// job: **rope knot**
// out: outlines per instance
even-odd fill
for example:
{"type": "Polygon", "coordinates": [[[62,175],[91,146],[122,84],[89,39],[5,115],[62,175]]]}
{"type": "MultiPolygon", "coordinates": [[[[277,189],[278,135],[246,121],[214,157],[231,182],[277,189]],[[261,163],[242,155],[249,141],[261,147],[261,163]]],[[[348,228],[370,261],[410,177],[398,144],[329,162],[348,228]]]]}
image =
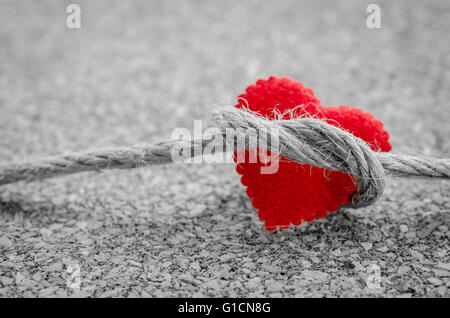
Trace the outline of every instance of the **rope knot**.
{"type": "Polygon", "coordinates": [[[252,130],[269,132],[258,136],[265,139],[267,146],[271,143],[268,137],[276,135],[278,142],[278,153],[284,157],[294,161],[337,171],[345,172],[352,175],[358,185],[357,191],[352,198],[352,206],[357,207],[363,207],[373,204],[381,195],[385,187],[385,174],[384,169],[377,155],[366,142],[348,132],[331,125],[322,120],[304,117],[286,120],[269,120],[250,111],[244,111],[233,108],[226,108],[218,110],[213,116],[217,124],[223,129],[230,128],[238,130],[252,130]]]}

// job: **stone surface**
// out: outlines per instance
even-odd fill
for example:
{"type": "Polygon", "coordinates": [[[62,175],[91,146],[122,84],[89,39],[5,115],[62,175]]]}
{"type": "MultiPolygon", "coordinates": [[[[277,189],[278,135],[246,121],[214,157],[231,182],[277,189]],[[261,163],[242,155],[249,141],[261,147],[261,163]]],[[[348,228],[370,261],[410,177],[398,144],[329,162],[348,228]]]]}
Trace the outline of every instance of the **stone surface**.
{"type": "MultiPolygon", "coordinates": [[[[65,2],[4,0],[0,5],[0,162],[90,148],[153,142],[170,138],[173,129],[181,126],[193,131],[194,119],[204,119],[215,106],[233,104],[245,87],[260,78],[272,75],[293,77],[313,89],[324,105],[351,105],[373,113],[390,132],[394,152],[450,158],[450,57],[449,41],[450,13],[448,1],[378,1],[382,11],[382,28],[377,30],[366,28],[366,3],[356,0],[340,2],[283,0],[249,1],[159,1],[141,2],[77,1],[82,10],[82,29],[66,29],[65,2]]],[[[385,192],[375,205],[358,210],[344,209],[323,219],[288,230],[268,233],[252,208],[232,164],[190,164],[97,173],[87,173],[0,187],[0,297],[129,297],[223,296],[318,297],[449,297],[449,261],[450,181],[389,178],[385,192]]]]}

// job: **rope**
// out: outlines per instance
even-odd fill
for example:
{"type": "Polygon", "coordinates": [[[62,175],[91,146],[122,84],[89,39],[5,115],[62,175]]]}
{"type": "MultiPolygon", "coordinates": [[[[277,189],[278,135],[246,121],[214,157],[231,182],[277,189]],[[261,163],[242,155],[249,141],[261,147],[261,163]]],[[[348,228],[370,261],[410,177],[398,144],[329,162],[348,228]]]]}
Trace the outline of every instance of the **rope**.
{"type": "MultiPolygon", "coordinates": [[[[352,200],[353,207],[361,207],[370,205],[380,197],[384,189],[386,175],[404,177],[450,178],[450,159],[426,158],[372,151],[369,145],[359,138],[319,119],[309,118],[298,118],[287,120],[268,120],[249,111],[244,111],[232,107],[217,110],[212,116],[218,127],[218,132],[225,138],[227,129],[232,129],[245,138],[247,130],[265,131],[269,133],[257,136],[268,145],[274,142],[270,137],[276,135],[279,143],[278,153],[282,156],[294,161],[332,170],[349,173],[357,179],[358,188],[352,200]]],[[[145,166],[165,164],[173,162],[173,152],[177,152],[184,156],[191,157],[200,154],[214,139],[191,140],[190,141],[178,140],[164,141],[156,144],[130,147],[122,147],[61,155],[53,157],[15,163],[0,164],[0,186],[24,180],[37,180],[84,171],[99,171],[105,169],[128,169],[145,166]]],[[[251,146],[247,141],[243,147],[250,150],[251,146]]],[[[239,150],[239,144],[235,142],[233,150],[239,150]]]]}

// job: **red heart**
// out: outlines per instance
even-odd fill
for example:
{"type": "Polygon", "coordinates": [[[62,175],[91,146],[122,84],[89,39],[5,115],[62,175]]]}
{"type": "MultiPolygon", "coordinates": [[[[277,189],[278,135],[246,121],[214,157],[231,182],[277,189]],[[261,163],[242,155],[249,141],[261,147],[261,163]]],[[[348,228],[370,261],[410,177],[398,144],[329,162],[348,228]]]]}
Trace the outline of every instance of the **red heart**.
{"type": "MultiPolygon", "coordinates": [[[[317,217],[324,217],[329,212],[335,212],[340,206],[350,201],[357,188],[357,181],[349,174],[298,163],[292,161],[286,158],[280,157],[279,168],[275,174],[261,174],[260,169],[263,164],[259,159],[256,163],[238,163],[236,170],[242,176],[241,181],[243,185],[247,187],[247,194],[252,200],[252,204],[258,211],[259,218],[265,222],[265,226],[270,232],[278,228],[288,228],[290,224],[298,225],[304,220],[311,222],[317,217]]],[[[312,116],[325,119],[328,123],[348,131],[367,142],[374,151],[390,151],[392,147],[389,141],[389,133],[383,129],[383,124],[374,118],[372,114],[366,113],[359,109],[346,106],[334,107],[323,107],[310,88],[306,88],[300,83],[287,78],[272,77],[258,80],[255,85],[250,85],[243,94],[239,95],[238,104],[234,106],[240,108],[245,107],[271,119],[275,117],[274,109],[282,113],[292,109],[293,117],[306,116],[312,116]]],[[[255,155],[258,150],[246,150],[246,159],[250,155],[255,155]]]]}

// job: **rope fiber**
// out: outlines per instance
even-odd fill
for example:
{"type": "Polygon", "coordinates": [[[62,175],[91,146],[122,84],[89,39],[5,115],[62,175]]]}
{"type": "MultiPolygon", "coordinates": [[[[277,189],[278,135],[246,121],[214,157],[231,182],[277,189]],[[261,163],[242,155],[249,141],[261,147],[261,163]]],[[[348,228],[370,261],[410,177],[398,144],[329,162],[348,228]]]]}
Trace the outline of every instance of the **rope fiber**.
{"type": "MultiPolygon", "coordinates": [[[[370,205],[380,197],[384,189],[386,176],[437,178],[450,178],[450,159],[428,158],[378,152],[372,151],[369,145],[359,138],[346,131],[342,130],[319,119],[309,118],[298,118],[286,120],[268,120],[249,111],[230,107],[219,109],[211,115],[217,125],[219,133],[225,136],[227,129],[231,128],[243,134],[249,129],[269,132],[257,136],[269,144],[272,140],[266,136],[278,135],[279,155],[294,161],[332,170],[345,172],[353,175],[358,184],[358,188],[352,200],[353,207],[361,207],[370,205]]],[[[99,171],[105,169],[128,169],[145,166],[165,164],[173,162],[173,150],[189,151],[190,156],[203,153],[203,149],[212,141],[212,139],[187,141],[183,140],[164,141],[153,145],[114,148],[67,154],[21,162],[0,164],[0,185],[23,181],[37,180],[84,171],[99,171]]],[[[250,145],[246,143],[244,148],[249,149],[250,145]]]]}

